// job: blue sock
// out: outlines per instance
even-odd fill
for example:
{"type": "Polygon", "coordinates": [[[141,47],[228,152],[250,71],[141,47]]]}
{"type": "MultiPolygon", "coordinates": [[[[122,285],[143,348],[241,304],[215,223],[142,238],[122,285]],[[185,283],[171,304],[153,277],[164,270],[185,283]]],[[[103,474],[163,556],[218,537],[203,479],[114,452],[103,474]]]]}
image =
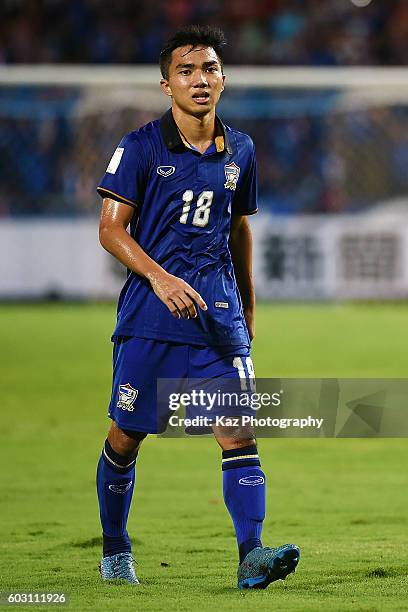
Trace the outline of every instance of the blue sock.
{"type": "Polygon", "coordinates": [[[262,526],[265,515],[265,476],[261,469],[256,444],[246,447],[223,451],[222,456],[223,484],[224,501],[233,521],[235,529],[239,551],[240,563],[253,548],[262,546],[261,539],[262,526]]]}
{"type": "Polygon", "coordinates": [[[132,458],[122,456],[114,452],[107,439],[98,464],[96,479],[101,521],[103,533],[103,557],[125,552],[131,552],[131,542],[126,529],[127,521],[133,492],[135,477],[135,469],[136,455],[132,458]]]}

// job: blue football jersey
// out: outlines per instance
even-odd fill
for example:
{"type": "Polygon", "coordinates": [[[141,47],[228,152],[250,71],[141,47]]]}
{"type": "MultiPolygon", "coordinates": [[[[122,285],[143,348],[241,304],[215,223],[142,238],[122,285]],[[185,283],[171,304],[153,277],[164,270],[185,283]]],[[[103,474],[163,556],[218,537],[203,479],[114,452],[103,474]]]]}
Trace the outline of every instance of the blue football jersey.
{"type": "Polygon", "coordinates": [[[149,256],[170,273],[183,279],[202,295],[208,306],[207,312],[197,308],[197,319],[175,319],[155,294],[147,280],[130,271],[119,298],[117,320],[114,336],[131,336],[200,345],[250,345],[228,244],[232,215],[248,215],[257,212],[257,191],[256,162],[253,142],[249,136],[224,125],[217,116],[215,141],[205,153],[201,154],[187,143],[179,131],[170,109],[160,120],[154,121],[125,136],[114,153],[106,172],[97,190],[100,195],[131,205],[136,209],[130,225],[130,234],[149,256]]]}

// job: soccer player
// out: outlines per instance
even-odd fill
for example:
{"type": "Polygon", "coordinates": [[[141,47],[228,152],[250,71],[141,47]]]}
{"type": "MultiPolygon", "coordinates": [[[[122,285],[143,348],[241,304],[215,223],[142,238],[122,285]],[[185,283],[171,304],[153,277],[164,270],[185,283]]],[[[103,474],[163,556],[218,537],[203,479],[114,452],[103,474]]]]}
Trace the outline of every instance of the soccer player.
{"type": "MultiPolygon", "coordinates": [[[[177,32],[166,44],[160,55],[161,89],[171,100],[171,109],[162,117],[125,136],[114,153],[98,189],[103,201],[100,225],[100,243],[129,270],[119,299],[116,329],[113,334],[114,350],[114,376],[109,413],[112,423],[98,464],[97,487],[103,535],[103,555],[100,568],[103,580],[120,578],[134,584],[139,582],[134,570],[130,539],[126,528],[135,480],[135,465],[142,440],[149,434],[164,431],[157,412],[156,382],[158,378],[187,378],[254,377],[249,345],[254,335],[254,291],[252,277],[252,240],[247,216],[257,212],[256,153],[250,137],[225,125],[214,111],[224,87],[222,52],[225,43],[222,31],[209,27],[190,26],[177,32]]],[[[265,477],[261,469],[254,432],[250,427],[239,427],[232,431],[213,425],[214,436],[222,449],[223,491],[225,503],[234,524],[239,551],[238,588],[262,588],[295,570],[300,554],[298,547],[292,544],[271,548],[261,546],[261,533],[265,512],[265,477]]]]}

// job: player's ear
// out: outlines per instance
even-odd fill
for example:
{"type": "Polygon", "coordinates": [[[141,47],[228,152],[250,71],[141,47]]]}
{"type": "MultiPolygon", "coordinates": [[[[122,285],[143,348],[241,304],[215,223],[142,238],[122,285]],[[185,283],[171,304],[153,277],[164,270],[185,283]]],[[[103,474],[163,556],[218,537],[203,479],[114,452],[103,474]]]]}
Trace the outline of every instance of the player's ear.
{"type": "Polygon", "coordinates": [[[225,87],[225,82],[226,76],[224,75],[222,75],[222,87],[221,91],[224,91],[225,87]]]}
{"type": "Polygon", "coordinates": [[[166,95],[171,97],[172,95],[171,86],[170,88],[169,82],[165,79],[161,79],[160,81],[160,85],[162,90],[166,95]]]}

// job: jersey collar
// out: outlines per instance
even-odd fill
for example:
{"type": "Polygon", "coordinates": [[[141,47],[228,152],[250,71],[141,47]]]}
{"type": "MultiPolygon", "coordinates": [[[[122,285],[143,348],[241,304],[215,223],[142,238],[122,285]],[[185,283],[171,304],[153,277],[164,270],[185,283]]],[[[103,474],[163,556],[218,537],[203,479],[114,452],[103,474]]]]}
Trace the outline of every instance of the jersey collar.
{"type": "MultiPolygon", "coordinates": [[[[167,148],[171,150],[179,146],[185,146],[174,119],[171,108],[160,118],[160,127],[162,136],[167,148]]],[[[216,130],[215,143],[217,152],[227,151],[230,155],[232,152],[231,144],[226,131],[225,127],[220,118],[216,115],[216,130]]]]}

